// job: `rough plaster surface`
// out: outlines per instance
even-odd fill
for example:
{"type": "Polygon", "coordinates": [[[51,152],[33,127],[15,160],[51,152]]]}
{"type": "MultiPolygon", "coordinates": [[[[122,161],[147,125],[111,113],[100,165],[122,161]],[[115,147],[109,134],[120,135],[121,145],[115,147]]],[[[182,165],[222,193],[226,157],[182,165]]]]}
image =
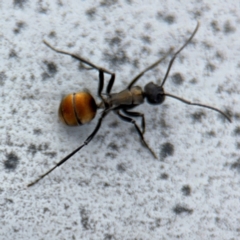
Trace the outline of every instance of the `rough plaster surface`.
{"type": "MultiPolygon", "coordinates": [[[[239,154],[240,144],[240,55],[239,3],[235,1],[158,1],[154,0],[144,1],[125,0],[107,1],[92,1],[56,0],[52,1],[2,0],[0,4],[0,91],[1,95],[0,136],[1,165],[0,170],[0,239],[168,239],[240,239],[240,158],[239,154]],[[85,140],[95,126],[98,117],[88,125],[77,128],[69,128],[59,122],[57,112],[60,99],[65,94],[88,88],[97,99],[98,72],[80,69],[78,62],[67,56],[57,54],[43,44],[43,39],[60,49],[79,54],[96,64],[117,73],[113,91],[120,91],[142,70],[162,56],[171,47],[179,48],[194,30],[198,20],[202,25],[193,40],[176,59],[165,87],[165,91],[192,101],[205,103],[217,107],[231,115],[232,123],[228,123],[218,114],[207,109],[190,106],[169,98],[160,106],[143,105],[136,109],[146,115],[146,140],[159,157],[156,161],[143,146],[133,127],[117,118],[115,114],[109,114],[94,140],[62,166],[31,188],[26,188],[27,184],[46,171],[85,140]]],[[[150,81],[160,82],[166,70],[169,59],[145,76],[137,83],[142,87],[150,81]]]]}

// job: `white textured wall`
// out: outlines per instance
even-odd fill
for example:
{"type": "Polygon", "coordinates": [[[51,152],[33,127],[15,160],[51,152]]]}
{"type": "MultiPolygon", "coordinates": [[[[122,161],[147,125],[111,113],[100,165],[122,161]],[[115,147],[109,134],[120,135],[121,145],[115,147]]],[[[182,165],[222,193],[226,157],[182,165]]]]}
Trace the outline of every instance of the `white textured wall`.
{"type": "MultiPolygon", "coordinates": [[[[240,144],[240,54],[239,3],[235,1],[181,1],[138,1],[130,0],[104,1],[56,0],[52,1],[2,0],[0,4],[0,137],[1,166],[0,171],[0,239],[142,239],[240,239],[240,158],[239,154],[240,144]],[[162,56],[170,47],[179,48],[194,30],[198,20],[202,25],[193,40],[193,44],[188,45],[176,60],[165,86],[165,91],[196,102],[209,104],[232,114],[232,125],[211,110],[186,105],[168,97],[162,106],[143,105],[137,109],[146,115],[146,140],[159,157],[155,160],[142,145],[132,126],[118,119],[116,115],[109,114],[95,139],[66,163],[31,188],[26,188],[27,184],[46,171],[85,140],[96,124],[97,118],[89,125],[77,128],[68,128],[59,122],[57,112],[60,99],[65,94],[87,88],[97,97],[98,72],[79,70],[77,62],[69,57],[55,53],[43,44],[43,39],[60,49],[79,54],[97,64],[117,73],[113,91],[123,90],[135,75],[162,56]],[[171,77],[179,72],[183,81],[177,82],[171,77]],[[163,152],[170,147],[169,156],[163,152]]],[[[142,78],[138,83],[142,87],[150,81],[159,82],[166,71],[168,60],[142,78]]]]}

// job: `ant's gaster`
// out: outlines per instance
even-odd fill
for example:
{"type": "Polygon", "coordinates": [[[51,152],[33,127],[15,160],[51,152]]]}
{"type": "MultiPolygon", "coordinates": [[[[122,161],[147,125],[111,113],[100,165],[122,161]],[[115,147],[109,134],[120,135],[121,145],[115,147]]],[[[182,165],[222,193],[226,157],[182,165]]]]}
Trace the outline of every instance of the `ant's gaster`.
{"type": "Polygon", "coordinates": [[[143,103],[146,97],[148,103],[153,104],[161,104],[165,99],[165,97],[171,97],[183,102],[183,103],[211,109],[221,114],[231,123],[231,120],[225,113],[218,109],[210,106],[198,103],[194,103],[174,95],[165,92],[163,87],[166,81],[171,68],[174,61],[177,56],[186,46],[192,39],[196,33],[199,27],[199,22],[194,31],[190,37],[185,43],[173,56],[170,61],[165,76],[160,86],[152,82],[148,83],[144,88],[144,90],[139,86],[135,86],[136,82],[148,71],[154,68],[162,62],[174,49],[170,49],[167,54],[138,74],[130,83],[127,88],[118,93],[110,93],[115,80],[115,74],[108,70],[100,67],[77,55],[60,50],[53,47],[45,41],[43,42],[55,52],[68,55],[78,60],[82,63],[87,65],[92,69],[96,69],[99,73],[99,78],[98,95],[101,99],[101,103],[97,104],[91,94],[85,91],[67,95],[62,101],[59,108],[60,119],[66,124],[72,126],[84,124],[91,121],[95,116],[97,109],[103,109],[97,124],[95,128],[82,145],[66,156],[47,172],[28,185],[28,187],[33,185],[50,173],[65,162],[92,140],[100,128],[103,120],[111,111],[120,117],[124,121],[133,124],[144,145],[151,153],[156,158],[157,158],[153,150],[149,147],[144,138],[145,126],[145,119],[144,114],[137,112],[129,111],[133,108],[143,103]],[[104,74],[108,74],[111,76],[106,89],[106,93],[104,96],[102,93],[104,85],[104,74]],[[141,117],[141,129],[137,124],[134,119],[136,117],[141,117]]]}

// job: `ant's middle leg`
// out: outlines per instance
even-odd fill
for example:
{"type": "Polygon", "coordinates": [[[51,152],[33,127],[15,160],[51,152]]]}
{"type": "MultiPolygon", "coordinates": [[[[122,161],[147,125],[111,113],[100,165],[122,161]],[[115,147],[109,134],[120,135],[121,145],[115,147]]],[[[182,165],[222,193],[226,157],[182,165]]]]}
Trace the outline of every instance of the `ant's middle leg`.
{"type": "Polygon", "coordinates": [[[125,116],[119,112],[121,111],[119,110],[115,111],[114,111],[122,120],[133,124],[135,127],[135,128],[137,131],[142,141],[145,146],[151,153],[154,157],[155,158],[157,159],[157,157],[153,150],[149,147],[144,138],[143,134],[137,124],[135,120],[126,116],[125,116]]]}

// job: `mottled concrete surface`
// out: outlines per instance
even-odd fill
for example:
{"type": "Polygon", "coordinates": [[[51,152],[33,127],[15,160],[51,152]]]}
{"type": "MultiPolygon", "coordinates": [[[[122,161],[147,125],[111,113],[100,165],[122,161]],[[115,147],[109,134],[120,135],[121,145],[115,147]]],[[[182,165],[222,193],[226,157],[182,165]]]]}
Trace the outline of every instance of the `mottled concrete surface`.
{"type": "MultiPolygon", "coordinates": [[[[0,97],[1,101],[0,128],[0,148],[1,156],[0,179],[0,239],[52,239],[196,239],[240,239],[240,234],[240,106],[240,54],[239,3],[235,1],[162,1],[151,0],[147,1],[120,0],[112,1],[91,1],[57,0],[51,1],[5,0],[0,2],[0,97]],[[57,48],[81,55],[96,64],[116,73],[116,80],[112,92],[121,91],[142,70],[157,60],[171,47],[180,48],[193,31],[198,21],[202,24],[193,40],[176,59],[165,86],[167,92],[192,101],[211,105],[229,114],[232,119],[231,125],[215,112],[207,109],[186,105],[169,97],[161,106],[153,106],[146,103],[135,110],[146,114],[146,140],[157,155],[157,160],[145,149],[132,125],[121,121],[115,114],[108,114],[99,132],[92,142],[59,168],[30,188],[26,186],[84,142],[95,126],[101,111],[89,125],[71,129],[59,122],[57,112],[62,95],[88,88],[99,102],[97,95],[98,83],[98,71],[81,69],[79,63],[70,57],[56,53],[43,44],[43,38],[57,48]]],[[[142,77],[137,84],[142,87],[150,81],[160,84],[171,56],[166,61],[142,77]]],[[[106,74],[105,81],[110,80],[106,74]]]]}

